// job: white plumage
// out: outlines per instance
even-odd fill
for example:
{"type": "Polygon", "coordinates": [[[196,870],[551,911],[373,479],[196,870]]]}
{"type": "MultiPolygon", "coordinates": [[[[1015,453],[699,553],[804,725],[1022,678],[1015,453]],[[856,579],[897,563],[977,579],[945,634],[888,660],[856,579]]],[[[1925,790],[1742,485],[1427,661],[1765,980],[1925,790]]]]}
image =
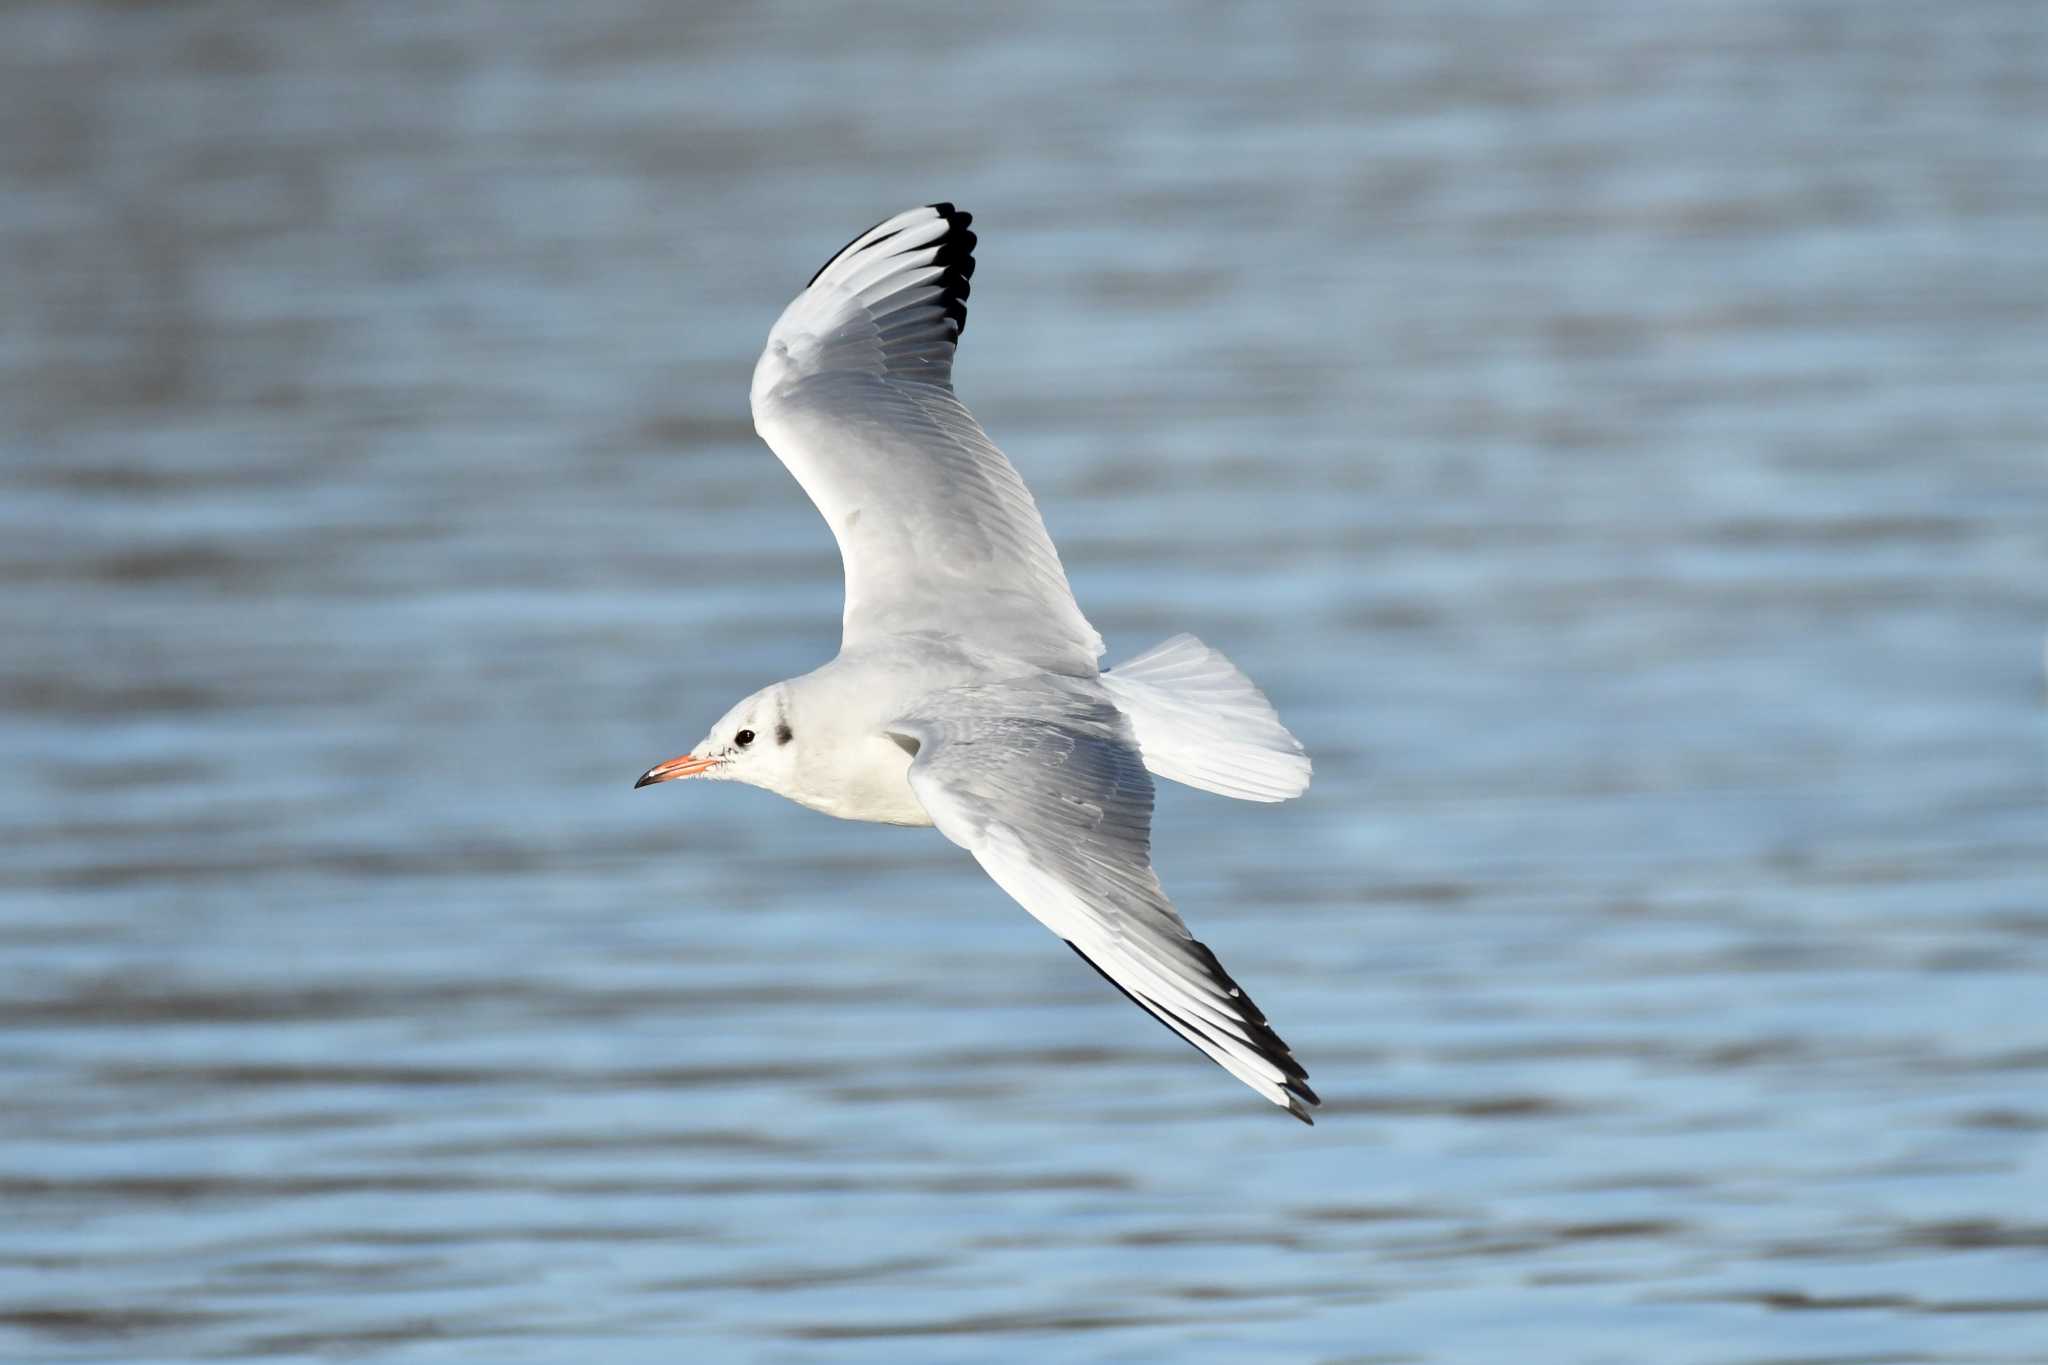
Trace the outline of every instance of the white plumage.
{"type": "Polygon", "coordinates": [[[1252,1089],[1304,1120],[1318,1100],[1288,1048],[1207,947],[1193,938],[1160,887],[1149,858],[1154,773],[1242,800],[1279,801],[1306,790],[1310,763],[1257,688],[1220,653],[1182,634],[1103,674],[1101,639],[1079,609],[1029,490],[950,387],[974,262],[970,216],[941,203],[900,213],[862,234],[831,258],[776,322],[753,376],[752,405],[757,429],[817,506],[839,543],[846,580],[842,652],[815,672],[765,688],[734,707],[692,752],[648,770],[640,785],[688,775],[750,782],[841,818],[935,827],[973,855],[1000,886],[1128,996],[1252,1089]]]}

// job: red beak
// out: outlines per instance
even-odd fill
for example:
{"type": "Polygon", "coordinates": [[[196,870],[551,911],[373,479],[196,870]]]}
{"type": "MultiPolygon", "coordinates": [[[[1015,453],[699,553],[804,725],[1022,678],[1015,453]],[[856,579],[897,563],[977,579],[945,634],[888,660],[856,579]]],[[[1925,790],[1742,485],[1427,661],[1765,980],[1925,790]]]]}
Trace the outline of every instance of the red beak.
{"type": "Polygon", "coordinates": [[[635,789],[680,778],[696,776],[724,762],[719,758],[700,758],[688,753],[656,765],[645,772],[634,785],[635,789]]]}

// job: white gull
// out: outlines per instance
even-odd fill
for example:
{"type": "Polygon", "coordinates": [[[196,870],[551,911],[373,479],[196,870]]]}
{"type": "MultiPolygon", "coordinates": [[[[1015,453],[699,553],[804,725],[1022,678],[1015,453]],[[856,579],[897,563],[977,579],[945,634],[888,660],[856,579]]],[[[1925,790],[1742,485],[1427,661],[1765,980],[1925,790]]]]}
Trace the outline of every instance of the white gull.
{"type": "Polygon", "coordinates": [[[993,880],[1123,993],[1252,1089],[1307,1123],[1318,1099],[1290,1050],[1205,944],[1191,937],[1150,865],[1151,773],[1242,800],[1282,801],[1307,789],[1311,763],[1259,690],[1220,653],[1183,634],[1103,672],[1104,643],[1080,611],[1030,492],[952,389],[951,370],[974,266],[971,216],[944,203],[904,211],[860,235],[827,262],[777,320],[755,370],[750,401],[756,428],[824,515],[841,549],[845,581],[842,650],[819,670],[765,688],[735,705],[689,753],[648,769],[636,786],[689,777],[745,781],[841,819],[933,827],[972,854],[993,880]]]}

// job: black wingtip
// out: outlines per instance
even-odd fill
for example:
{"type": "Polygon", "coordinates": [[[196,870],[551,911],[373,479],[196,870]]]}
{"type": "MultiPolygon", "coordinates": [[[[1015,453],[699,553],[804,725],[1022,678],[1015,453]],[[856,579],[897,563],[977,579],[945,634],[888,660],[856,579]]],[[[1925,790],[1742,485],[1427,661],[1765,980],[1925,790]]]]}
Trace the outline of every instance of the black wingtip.
{"type": "Polygon", "coordinates": [[[950,201],[927,205],[947,221],[949,230],[940,243],[934,263],[946,269],[940,280],[942,311],[955,322],[955,340],[964,330],[967,313],[966,303],[971,291],[970,281],[976,265],[973,253],[979,237],[969,229],[974,215],[956,208],[950,201]]]}
{"type": "MultiPolygon", "coordinates": [[[[1206,954],[1216,973],[1235,991],[1264,1057],[1282,1069],[1288,1078],[1281,1082],[1281,1090],[1288,1096],[1287,1112],[1308,1126],[1316,1126],[1308,1108],[1321,1105],[1320,1099],[1308,1083],[1305,1071],[1293,1057],[1290,1049],[1270,1028],[1253,1003],[1222,970],[1212,954],[1198,941],[1190,942],[1206,954]]],[[[1154,1018],[1200,1054],[1201,1049],[1188,1034],[1177,1028],[1160,1008],[1137,997],[1106,971],[1073,941],[1063,940],[1078,957],[1128,1000],[1154,1018]]]]}
{"type": "MultiPolygon", "coordinates": [[[[949,232],[939,241],[933,263],[944,267],[945,272],[938,282],[942,290],[941,301],[943,312],[955,321],[955,336],[964,331],[967,299],[971,291],[969,283],[975,268],[973,252],[979,238],[969,229],[974,216],[947,201],[924,205],[946,220],[949,232]]],[[[879,226],[879,222],[854,236],[827,258],[805,284],[808,289],[858,241],[879,226]]],[[[869,250],[897,235],[893,233],[877,239],[863,250],[869,250]]]]}

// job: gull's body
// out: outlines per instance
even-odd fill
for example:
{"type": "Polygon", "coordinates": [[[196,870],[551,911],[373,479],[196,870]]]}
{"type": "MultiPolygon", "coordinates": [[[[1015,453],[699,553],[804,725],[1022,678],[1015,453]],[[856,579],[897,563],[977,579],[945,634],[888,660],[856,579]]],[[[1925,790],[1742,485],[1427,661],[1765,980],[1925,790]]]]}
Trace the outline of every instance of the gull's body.
{"type": "Polygon", "coordinates": [[[1257,689],[1220,654],[1183,635],[1104,673],[1102,641],[1079,609],[1029,491],[951,389],[951,367],[973,267],[970,217],[943,203],[905,212],[862,234],[829,261],[777,321],[753,377],[755,427],[817,505],[838,541],[847,578],[842,651],[830,664],[747,697],[690,753],[649,770],[640,784],[690,776],[747,781],[841,819],[932,826],[974,855],[995,881],[1129,997],[1253,1089],[1306,1122],[1317,1099],[1285,1044],[1174,911],[1150,867],[1151,772],[1242,799],[1280,801],[1307,788],[1310,764],[1257,689]]]}

